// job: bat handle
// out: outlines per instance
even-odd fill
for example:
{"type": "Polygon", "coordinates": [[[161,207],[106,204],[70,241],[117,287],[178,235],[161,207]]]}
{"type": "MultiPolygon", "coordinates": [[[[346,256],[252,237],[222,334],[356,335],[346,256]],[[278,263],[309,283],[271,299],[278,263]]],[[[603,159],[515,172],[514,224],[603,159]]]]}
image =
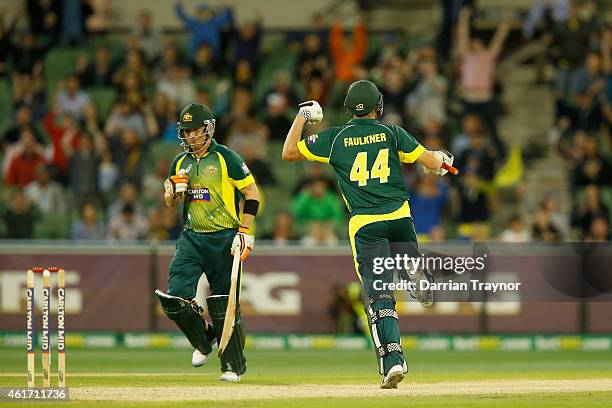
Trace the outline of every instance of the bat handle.
{"type": "Polygon", "coordinates": [[[459,170],[456,168],[443,162],[441,167],[446,170],[450,173],[454,175],[458,175],[459,174],[459,170]]]}

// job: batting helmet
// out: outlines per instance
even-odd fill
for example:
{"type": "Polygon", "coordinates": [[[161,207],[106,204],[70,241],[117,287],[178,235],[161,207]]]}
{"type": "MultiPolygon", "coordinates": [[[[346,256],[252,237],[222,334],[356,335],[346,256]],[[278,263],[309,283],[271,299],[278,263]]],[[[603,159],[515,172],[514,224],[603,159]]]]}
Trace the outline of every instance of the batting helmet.
{"type": "Polygon", "coordinates": [[[382,116],[383,110],[383,97],[377,87],[373,82],[366,80],[360,80],[351,84],[349,88],[344,102],[344,106],[349,115],[364,116],[374,111],[375,111],[378,117],[382,116]]]}

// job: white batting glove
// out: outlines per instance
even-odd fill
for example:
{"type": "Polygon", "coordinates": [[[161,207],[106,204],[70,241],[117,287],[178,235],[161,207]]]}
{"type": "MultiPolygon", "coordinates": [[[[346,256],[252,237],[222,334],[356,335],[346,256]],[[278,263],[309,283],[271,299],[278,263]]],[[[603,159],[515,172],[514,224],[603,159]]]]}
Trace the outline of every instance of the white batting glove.
{"type": "MultiPolygon", "coordinates": [[[[442,150],[432,152],[438,159],[450,166],[452,166],[454,160],[454,156],[446,150],[442,149],[442,150]]],[[[448,171],[442,167],[437,169],[430,169],[424,166],[423,165],[423,170],[425,174],[432,174],[438,176],[442,176],[448,173],[448,171]]]]}
{"type": "Polygon", "coordinates": [[[165,180],[164,185],[165,191],[169,194],[173,195],[183,193],[187,191],[189,181],[189,177],[186,174],[185,170],[181,169],[178,175],[174,175],[169,178],[165,180]]]}
{"type": "Polygon", "coordinates": [[[299,107],[298,115],[302,115],[306,120],[306,122],[310,124],[314,124],[319,122],[323,119],[323,115],[322,108],[317,101],[312,100],[305,102],[301,103],[297,106],[299,107]]]}
{"type": "Polygon", "coordinates": [[[248,256],[252,250],[254,246],[254,237],[248,233],[248,228],[240,227],[238,232],[235,237],[232,243],[231,250],[231,254],[234,255],[237,250],[240,254],[240,258],[243,262],[248,256]]]}

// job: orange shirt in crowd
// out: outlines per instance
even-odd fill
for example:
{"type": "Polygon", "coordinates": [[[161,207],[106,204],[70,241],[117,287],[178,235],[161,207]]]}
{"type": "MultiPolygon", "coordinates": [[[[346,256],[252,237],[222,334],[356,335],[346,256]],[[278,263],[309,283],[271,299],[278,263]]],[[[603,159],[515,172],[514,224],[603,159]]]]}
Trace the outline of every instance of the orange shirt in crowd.
{"type": "Polygon", "coordinates": [[[367,48],[367,40],[365,27],[362,23],[358,23],[354,28],[353,41],[352,47],[347,50],[344,45],[344,34],[340,23],[335,23],[330,30],[330,49],[335,69],[335,78],[340,81],[350,82],[354,80],[354,68],[364,60],[367,48]]]}

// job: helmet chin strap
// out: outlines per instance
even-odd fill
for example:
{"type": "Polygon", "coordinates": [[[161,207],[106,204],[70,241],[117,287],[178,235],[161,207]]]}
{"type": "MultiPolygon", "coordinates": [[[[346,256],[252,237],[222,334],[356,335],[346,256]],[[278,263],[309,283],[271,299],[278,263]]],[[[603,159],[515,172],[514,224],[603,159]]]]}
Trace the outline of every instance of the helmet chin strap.
{"type": "Polygon", "coordinates": [[[196,155],[207,149],[210,145],[212,140],[212,137],[208,137],[207,140],[201,148],[196,151],[190,146],[191,149],[193,154],[197,154],[196,155]]]}

